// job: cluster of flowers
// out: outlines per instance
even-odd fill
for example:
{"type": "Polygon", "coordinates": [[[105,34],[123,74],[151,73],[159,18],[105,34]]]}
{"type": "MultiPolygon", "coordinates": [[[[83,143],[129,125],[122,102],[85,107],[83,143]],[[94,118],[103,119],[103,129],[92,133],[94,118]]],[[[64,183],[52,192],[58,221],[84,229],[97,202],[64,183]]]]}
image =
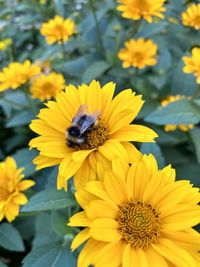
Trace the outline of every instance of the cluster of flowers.
{"type": "MultiPolygon", "coordinates": [[[[66,86],[64,79],[61,74],[42,71],[42,67],[27,60],[23,63],[13,62],[0,73],[0,91],[4,91],[10,88],[15,89],[30,81],[32,95],[42,100],[49,99],[54,96],[55,100],[46,102],[46,108],[41,109],[38,115],[38,119],[31,121],[30,128],[39,135],[30,141],[30,148],[35,148],[40,152],[34,161],[38,169],[59,165],[59,170],[57,180],[57,189],[67,189],[67,182],[73,175],[76,191],[75,196],[82,210],[70,218],[69,225],[84,228],[76,237],[72,243],[73,250],[86,241],[78,259],[78,267],[86,267],[91,264],[97,267],[108,266],[114,267],[118,266],[129,267],[133,266],[144,267],[154,266],[173,267],[198,267],[200,263],[199,249],[200,243],[199,234],[192,227],[200,222],[200,209],[198,205],[200,198],[199,188],[194,188],[187,180],[175,181],[175,171],[170,165],[159,171],[155,158],[151,155],[142,155],[131,142],[154,142],[157,135],[154,131],[143,125],[131,124],[139,112],[143,104],[142,98],[130,89],[126,89],[114,97],[115,85],[112,81],[102,86],[96,81],[76,87],[72,85],[66,86]],[[73,139],[73,147],[68,144],[69,133],[68,131],[77,115],[77,112],[84,104],[87,108],[86,116],[91,116],[98,111],[97,125],[93,126],[86,134],[87,142],[73,139]]],[[[22,169],[17,169],[16,164],[13,158],[8,157],[5,161],[0,164],[0,221],[5,217],[11,222],[19,213],[19,205],[23,205],[28,201],[22,192],[35,184],[32,180],[23,180],[22,169]]],[[[119,57],[123,62],[125,68],[132,66],[142,68],[156,64],[157,47],[152,40],[146,40],[140,39],[127,41],[126,46],[119,53],[119,57]]],[[[164,6],[164,0],[149,1],[128,0],[120,0],[119,10],[123,12],[123,17],[135,20],[143,18],[148,22],[152,23],[152,16],[163,18],[164,6]]],[[[46,36],[47,43],[64,42],[76,32],[74,22],[57,16],[41,26],[41,33],[46,36]]],[[[200,78],[200,51],[197,47],[192,52],[192,58],[184,57],[185,66],[184,71],[191,72],[200,78]]],[[[197,28],[198,21],[194,23],[194,19],[190,10],[183,14],[183,24],[197,28]]],[[[182,97],[178,96],[161,102],[163,106],[182,97]]],[[[190,7],[196,15],[195,5],[190,7]]],[[[199,15],[199,5],[197,9],[199,15]]]]}
{"type": "MultiPolygon", "coordinates": [[[[94,81],[88,86],[84,84],[77,88],[71,85],[57,95],[56,100],[47,102],[47,108],[41,109],[37,119],[32,121],[30,128],[41,136],[31,139],[30,148],[36,148],[41,152],[34,162],[39,169],[59,164],[59,172],[57,180],[57,188],[67,190],[67,181],[73,175],[76,190],[75,194],[77,201],[83,210],[71,217],[69,225],[85,228],[76,237],[72,243],[73,251],[84,242],[87,241],[78,258],[78,266],[88,266],[92,264],[96,266],[134,266],[137,262],[137,266],[179,266],[196,267],[200,265],[199,246],[199,233],[191,228],[200,222],[200,208],[198,204],[200,197],[199,189],[193,187],[187,180],[175,181],[175,171],[170,165],[159,171],[155,158],[151,155],[142,155],[130,141],[145,142],[153,142],[157,135],[154,131],[142,125],[130,124],[137,115],[143,104],[141,96],[136,96],[130,88],[125,90],[113,98],[115,88],[115,84],[111,82],[101,87],[98,82],[94,81]],[[80,144],[73,148],[68,146],[66,140],[66,130],[70,127],[79,107],[84,104],[88,106],[88,115],[98,110],[100,114],[98,125],[87,134],[87,144],[80,144]]],[[[1,219],[5,215],[8,220],[12,221],[19,211],[19,204],[25,204],[28,199],[20,192],[33,185],[32,181],[20,181],[22,177],[21,170],[17,170],[14,160],[9,158],[0,165],[2,178],[0,199],[1,219]]]]}

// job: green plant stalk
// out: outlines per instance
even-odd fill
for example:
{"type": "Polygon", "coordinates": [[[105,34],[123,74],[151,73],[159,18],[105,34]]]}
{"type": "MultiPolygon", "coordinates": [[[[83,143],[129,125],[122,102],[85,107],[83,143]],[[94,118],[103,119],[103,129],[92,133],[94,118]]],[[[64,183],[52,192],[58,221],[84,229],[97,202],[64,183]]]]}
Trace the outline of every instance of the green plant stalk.
{"type": "Polygon", "coordinates": [[[102,55],[106,55],[106,52],[104,46],[102,37],[99,24],[95,9],[94,5],[93,0],[89,0],[90,9],[91,9],[94,20],[95,21],[96,31],[98,35],[99,43],[102,54],[102,55]]]}

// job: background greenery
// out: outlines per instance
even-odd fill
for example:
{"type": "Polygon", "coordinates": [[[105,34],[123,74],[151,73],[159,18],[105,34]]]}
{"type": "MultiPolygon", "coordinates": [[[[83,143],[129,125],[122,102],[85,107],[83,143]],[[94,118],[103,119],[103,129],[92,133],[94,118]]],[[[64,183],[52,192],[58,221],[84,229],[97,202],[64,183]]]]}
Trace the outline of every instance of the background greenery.
{"type": "MultiPolygon", "coordinates": [[[[195,1],[171,0],[166,3],[167,10],[164,20],[156,20],[151,24],[142,21],[136,34],[134,31],[134,22],[122,18],[117,10],[115,0],[96,1],[78,0],[74,1],[70,0],[39,1],[35,0],[0,0],[0,39],[11,38],[14,44],[5,51],[0,51],[0,64],[2,68],[13,61],[22,61],[29,59],[34,62],[38,60],[42,61],[50,60],[52,70],[62,73],[66,80],[67,84],[72,83],[76,85],[83,83],[88,83],[93,79],[97,79],[103,84],[109,81],[117,82],[117,92],[130,87],[142,94],[145,101],[144,107],[137,118],[137,122],[152,127],[159,135],[156,144],[143,144],[140,148],[143,153],[152,153],[156,156],[160,167],[170,163],[177,171],[177,179],[190,179],[195,186],[200,186],[200,126],[200,98],[186,99],[171,104],[163,109],[159,109],[160,101],[168,95],[180,95],[193,96],[197,87],[194,76],[182,73],[183,64],[181,58],[189,53],[194,46],[199,46],[200,35],[197,31],[182,26],[180,14],[186,9],[186,2],[199,2],[195,1]],[[158,65],[138,71],[132,68],[124,69],[116,54],[126,41],[132,37],[152,38],[159,48],[158,65]],[[40,24],[57,15],[71,18],[75,21],[78,34],[63,46],[57,45],[49,46],[39,32],[40,24]],[[196,127],[188,132],[177,131],[168,133],[164,131],[163,124],[181,124],[195,123],[196,127]],[[94,23],[97,18],[99,27],[94,23]]],[[[27,126],[35,116],[37,111],[33,110],[24,94],[19,90],[0,93],[0,160],[4,160],[7,155],[13,155],[20,167],[25,167],[26,177],[30,177],[36,181],[36,186],[29,191],[30,203],[22,208],[19,216],[11,225],[4,221],[0,225],[0,267],[10,266],[37,267],[55,267],[76,266],[77,253],[70,253],[70,243],[77,231],[66,226],[69,216],[75,212],[78,208],[73,196],[73,184],[70,191],[66,193],[55,189],[56,182],[57,168],[53,167],[36,172],[32,159],[36,156],[37,152],[33,150],[29,151],[28,142],[34,135],[27,126]]],[[[34,101],[38,110],[43,105],[36,100],[34,101]]]]}

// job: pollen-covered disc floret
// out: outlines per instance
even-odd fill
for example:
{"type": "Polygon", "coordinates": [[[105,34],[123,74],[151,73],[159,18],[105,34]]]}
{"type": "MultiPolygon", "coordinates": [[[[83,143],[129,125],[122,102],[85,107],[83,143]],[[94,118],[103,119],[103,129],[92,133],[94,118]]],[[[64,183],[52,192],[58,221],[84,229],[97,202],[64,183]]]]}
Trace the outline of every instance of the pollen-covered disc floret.
{"type": "Polygon", "coordinates": [[[200,234],[192,228],[200,222],[200,208],[198,204],[200,200],[200,196],[199,189],[192,186],[189,181],[185,180],[175,181],[175,170],[168,166],[159,171],[155,158],[151,155],[147,156],[145,155],[136,161],[130,166],[129,162],[119,160],[113,164],[112,171],[105,171],[101,172],[102,178],[100,181],[91,181],[87,183],[85,187],[78,190],[75,194],[77,200],[83,210],[70,218],[69,226],[85,227],[75,238],[72,243],[72,251],[86,241],[85,245],[80,253],[78,260],[78,267],[86,266],[133,267],[131,266],[144,267],[152,267],[156,266],[163,267],[200,267],[200,257],[199,253],[200,243],[200,234]]]}
{"type": "Polygon", "coordinates": [[[123,158],[131,161],[130,153],[135,160],[142,155],[129,141],[146,142],[153,142],[157,135],[154,131],[144,126],[136,124],[131,124],[139,112],[143,104],[143,100],[141,99],[141,95],[137,95],[130,89],[124,90],[114,97],[115,87],[114,83],[110,82],[101,87],[98,81],[92,81],[89,85],[83,84],[77,87],[71,85],[67,86],[65,90],[57,94],[55,101],[50,101],[46,103],[46,108],[41,109],[37,119],[32,121],[30,126],[33,131],[40,135],[30,141],[30,147],[39,149],[39,156],[33,161],[39,169],[59,164],[59,173],[57,181],[57,189],[63,188],[67,189],[67,182],[70,177],[74,176],[76,188],[82,186],[89,180],[93,180],[98,178],[95,170],[96,166],[104,170],[111,167],[112,161],[118,158],[123,158]],[[81,106],[86,107],[89,118],[98,113],[95,118],[95,123],[90,124],[89,129],[86,127],[83,132],[79,129],[84,121],[78,122],[79,125],[73,125],[74,121],[81,106]],[[69,128],[75,127],[76,131],[75,135],[69,135],[69,128]]]}
{"type": "Polygon", "coordinates": [[[99,119],[96,126],[93,126],[84,136],[86,140],[83,144],[77,145],[73,148],[78,151],[80,150],[83,150],[98,149],[98,147],[103,145],[106,141],[108,138],[108,131],[106,127],[106,126],[101,119],[99,119]]]}
{"type": "Polygon", "coordinates": [[[144,202],[130,200],[129,202],[124,203],[119,206],[119,210],[117,214],[116,219],[119,225],[118,229],[122,236],[122,240],[126,241],[128,243],[133,247],[140,248],[146,248],[153,243],[156,244],[160,235],[160,225],[159,216],[156,211],[150,204],[142,203],[144,202]]]}

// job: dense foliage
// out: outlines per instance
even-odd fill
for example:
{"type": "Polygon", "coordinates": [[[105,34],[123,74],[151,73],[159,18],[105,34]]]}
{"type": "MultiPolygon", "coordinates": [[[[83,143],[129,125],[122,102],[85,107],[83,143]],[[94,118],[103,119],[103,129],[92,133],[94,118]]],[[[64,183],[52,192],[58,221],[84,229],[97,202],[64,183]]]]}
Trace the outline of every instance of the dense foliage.
{"type": "MultiPolygon", "coordinates": [[[[200,75],[200,66],[198,74],[193,75],[192,71],[182,71],[186,62],[182,57],[191,57],[192,48],[200,46],[198,28],[183,26],[181,15],[191,3],[198,3],[198,1],[170,0],[165,3],[164,20],[153,16],[153,22],[149,23],[145,19],[135,20],[123,18],[120,11],[116,8],[119,4],[114,0],[104,0],[100,1],[86,0],[0,0],[0,64],[1,71],[11,63],[18,62],[23,63],[28,60],[41,68],[44,76],[54,72],[61,74],[47,81],[57,86],[53,89],[56,93],[64,89],[64,82],[77,86],[83,83],[88,84],[94,79],[100,81],[102,86],[111,81],[116,83],[116,94],[127,88],[132,88],[137,94],[141,94],[145,102],[134,123],[141,124],[153,129],[159,136],[154,143],[134,143],[139,150],[144,154],[152,153],[157,160],[160,168],[170,164],[177,170],[177,179],[187,179],[198,188],[200,184],[200,101],[198,80],[194,77],[200,75]],[[69,18],[75,23],[75,30],[70,23],[71,32],[65,42],[46,43],[44,33],[40,32],[41,24],[52,19],[57,15],[65,18],[69,18]],[[146,58],[139,62],[123,63],[124,53],[120,52],[131,38],[136,39],[152,40],[146,49],[143,42],[139,43],[136,53],[141,50],[146,58]],[[6,39],[5,44],[1,42],[6,39]],[[150,50],[154,52],[148,54],[150,50]]],[[[29,127],[31,121],[35,119],[40,109],[45,107],[45,101],[55,94],[45,96],[40,92],[41,80],[37,83],[31,79],[33,75],[38,75],[37,70],[29,69],[27,80],[16,86],[11,83],[16,71],[22,71],[22,65],[13,67],[13,74],[3,77],[0,73],[0,160],[4,161],[7,156],[13,156],[19,168],[23,167],[26,179],[34,180],[36,184],[26,192],[29,202],[21,209],[18,217],[11,223],[5,220],[0,223],[0,267],[10,266],[37,267],[72,267],[76,266],[78,251],[71,253],[70,244],[80,229],[67,226],[70,217],[80,209],[74,197],[74,187],[73,180],[69,180],[69,191],[56,190],[57,166],[36,170],[33,160],[39,153],[34,149],[29,150],[29,141],[37,135],[29,127]],[[1,81],[5,78],[9,88],[1,81]],[[31,94],[29,88],[35,92],[31,94]]],[[[130,51],[125,57],[127,62],[134,55],[134,51],[130,51]]],[[[20,205],[24,205],[25,201],[21,200],[20,205]]],[[[200,62],[196,55],[196,61],[200,62]]]]}

